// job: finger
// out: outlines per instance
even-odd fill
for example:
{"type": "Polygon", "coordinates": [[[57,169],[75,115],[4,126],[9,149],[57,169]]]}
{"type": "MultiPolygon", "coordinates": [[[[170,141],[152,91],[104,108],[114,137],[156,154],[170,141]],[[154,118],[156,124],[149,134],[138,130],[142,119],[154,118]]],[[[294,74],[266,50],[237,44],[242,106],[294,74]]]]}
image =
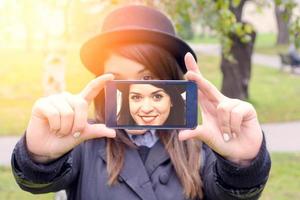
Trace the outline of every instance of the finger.
{"type": "Polygon", "coordinates": [[[196,62],[193,56],[189,51],[188,54],[187,52],[184,58],[186,67],[188,71],[193,71],[199,73],[200,73],[201,77],[202,76],[200,72],[199,67],[196,62]]]}
{"type": "Polygon", "coordinates": [[[89,103],[95,98],[104,87],[107,81],[113,80],[114,79],[114,75],[112,74],[105,74],[96,78],[89,82],[85,88],[83,89],[79,95],[89,103]]]}
{"type": "Polygon", "coordinates": [[[192,71],[188,71],[186,74],[186,78],[189,80],[196,82],[197,85],[200,91],[201,90],[204,94],[205,96],[212,101],[216,102],[218,103],[222,101],[225,97],[215,86],[206,79],[200,76],[199,74],[192,71]]]}
{"type": "Polygon", "coordinates": [[[231,121],[231,110],[239,104],[239,101],[234,99],[227,99],[229,100],[222,101],[217,107],[217,116],[219,127],[221,131],[224,141],[227,142],[234,136],[232,136],[231,121]]]}
{"type": "Polygon", "coordinates": [[[202,125],[198,125],[195,129],[192,130],[188,129],[190,130],[183,130],[179,131],[178,138],[179,136],[179,140],[183,141],[189,139],[195,138],[199,138],[200,140],[200,137],[202,141],[206,140],[206,136],[205,136],[206,134],[204,129],[202,125]]]}
{"type": "Polygon", "coordinates": [[[193,78],[191,79],[198,83],[201,88],[199,89],[204,90],[205,93],[210,92],[215,93],[215,95],[223,97],[221,96],[223,96],[215,86],[206,79],[205,79],[200,71],[198,66],[193,56],[189,51],[185,56],[185,63],[188,70],[188,72],[185,76],[188,79],[193,78]],[[192,72],[193,75],[190,77],[188,76],[191,76],[187,74],[191,74],[189,72],[192,72]]]}
{"type": "Polygon", "coordinates": [[[241,126],[243,119],[243,110],[244,110],[243,106],[237,106],[233,108],[231,112],[231,125],[234,138],[235,137],[240,134],[241,130],[241,126]]]}
{"type": "Polygon", "coordinates": [[[209,130],[205,129],[204,126],[200,125],[199,125],[193,130],[184,130],[179,132],[179,140],[185,140],[189,139],[196,138],[203,142],[213,149],[215,149],[215,147],[217,147],[221,145],[221,140],[213,134],[210,133],[209,130]]]}
{"type": "Polygon", "coordinates": [[[56,133],[60,128],[61,127],[60,123],[60,116],[59,112],[50,102],[45,100],[46,99],[42,99],[38,101],[33,108],[33,116],[35,116],[39,118],[44,118],[48,121],[51,134],[52,133],[56,133]]]}
{"type": "Polygon", "coordinates": [[[255,110],[252,105],[246,102],[241,102],[238,106],[234,107],[231,112],[231,123],[232,131],[237,135],[241,133],[241,129],[243,121],[251,120],[255,118],[256,118],[256,114],[255,110]]]}
{"type": "Polygon", "coordinates": [[[77,134],[74,136],[78,135],[77,138],[83,131],[87,123],[88,115],[88,105],[86,101],[79,96],[75,96],[68,93],[65,93],[64,95],[67,100],[72,107],[72,108],[74,111],[74,121],[73,126],[71,132],[73,134],[77,134]]]}
{"type": "Polygon", "coordinates": [[[188,71],[185,75],[185,78],[189,80],[192,80],[196,82],[200,90],[207,94],[205,95],[210,95],[211,97],[210,99],[216,100],[220,101],[220,100],[223,96],[214,85],[210,83],[207,79],[204,78],[199,69],[199,67],[196,62],[193,56],[189,51],[185,56],[185,64],[188,71]]]}
{"type": "Polygon", "coordinates": [[[82,138],[85,140],[91,139],[98,138],[106,137],[113,138],[116,136],[116,131],[113,129],[108,128],[103,124],[87,124],[82,134],[82,138]]]}
{"type": "Polygon", "coordinates": [[[66,100],[62,95],[53,95],[55,96],[51,96],[50,101],[53,106],[59,111],[61,124],[60,128],[57,133],[58,136],[60,137],[65,136],[71,133],[72,128],[74,121],[74,112],[72,108],[66,100]]]}

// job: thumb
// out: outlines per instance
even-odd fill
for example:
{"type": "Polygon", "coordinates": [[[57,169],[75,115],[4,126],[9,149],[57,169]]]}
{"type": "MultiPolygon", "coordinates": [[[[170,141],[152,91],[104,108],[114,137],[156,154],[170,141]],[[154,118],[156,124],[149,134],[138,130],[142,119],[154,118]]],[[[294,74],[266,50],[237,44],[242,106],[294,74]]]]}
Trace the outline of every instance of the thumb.
{"type": "Polygon", "coordinates": [[[179,131],[179,136],[178,134],[179,140],[183,141],[189,139],[198,139],[204,142],[208,140],[207,134],[208,135],[205,131],[203,126],[202,125],[198,125],[195,129],[191,130],[185,130],[179,131]]]}
{"type": "Polygon", "coordinates": [[[82,134],[83,139],[85,140],[97,138],[107,137],[112,138],[116,137],[116,131],[114,129],[108,128],[103,124],[87,124],[82,134]]]}
{"type": "Polygon", "coordinates": [[[192,72],[200,73],[199,66],[198,66],[194,57],[189,51],[187,54],[186,52],[184,59],[186,67],[188,71],[194,71],[192,72]]]}

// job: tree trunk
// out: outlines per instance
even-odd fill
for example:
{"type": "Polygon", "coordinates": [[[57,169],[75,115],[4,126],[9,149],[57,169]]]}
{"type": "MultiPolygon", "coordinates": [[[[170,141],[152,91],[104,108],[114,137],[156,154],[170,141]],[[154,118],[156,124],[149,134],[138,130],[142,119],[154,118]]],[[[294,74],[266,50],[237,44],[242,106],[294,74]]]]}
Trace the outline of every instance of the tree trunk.
{"type": "MultiPolygon", "coordinates": [[[[221,70],[223,74],[222,87],[221,92],[226,96],[232,98],[236,98],[244,100],[249,97],[248,87],[250,79],[251,73],[251,59],[253,51],[254,44],[256,36],[256,33],[253,31],[251,35],[251,41],[245,44],[241,42],[238,36],[232,34],[231,38],[233,43],[231,48],[230,53],[234,59],[234,61],[229,60],[222,54],[221,66],[221,70]]],[[[241,22],[243,8],[245,4],[248,0],[241,0],[239,5],[236,7],[232,6],[232,2],[231,1],[230,9],[236,17],[237,22],[241,22]]]]}
{"type": "Polygon", "coordinates": [[[238,6],[236,7],[235,8],[232,4],[232,0],[230,3],[230,8],[229,8],[234,14],[236,18],[237,22],[241,22],[242,18],[242,14],[245,3],[249,0],[240,0],[240,2],[238,6]]]}
{"type": "Polygon", "coordinates": [[[278,6],[275,6],[275,11],[277,26],[278,32],[277,37],[277,41],[276,43],[277,45],[282,44],[288,44],[289,42],[289,36],[288,25],[290,18],[289,16],[286,22],[283,18],[283,14],[285,11],[284,9],[278,6]]]}
{"type": "Polygon", "coordinates": [[[224,95],[232,98],[236,98],[244,100],[250,97],[249,96],[248,87],[251,75],[251,60],[256,34],[254,31],[251,35],[251,41],[248,43],[242,43],[237,36],[232,36],[233,44],[230,52],[233,57],[236,61],[231,61],[227,59],[222,54],[221,68],[223,75],[222,88],[221,90],[224,95]]]}

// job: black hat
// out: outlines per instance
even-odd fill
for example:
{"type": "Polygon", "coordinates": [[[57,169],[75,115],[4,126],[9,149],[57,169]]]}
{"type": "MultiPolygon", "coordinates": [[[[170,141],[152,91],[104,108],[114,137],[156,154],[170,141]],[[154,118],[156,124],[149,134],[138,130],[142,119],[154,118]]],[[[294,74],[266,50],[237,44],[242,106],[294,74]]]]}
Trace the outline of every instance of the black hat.
{"type": "Polygon", "coordinates": [[[132,5],[120,8],[110,13],[105,19],[103,23],[102,29],[100,34],[89,40],[82,46],[80,54],[82,62],[86,66],[88,70],[97,75],[103,73],[103,70],[99,68],[99,63],[101,63],[101,57],[98,55],[108,47],[119,45],[137,43],[145,42],[157,45],[165,49],[175,57],[181,68],[184,73],[187,71],[184,62],[184,55],[190,51],[196,60],[196,55],[189,45],[176,36],[174,28],[170,20],[162,13],[152,8],[139,5],[132,5]]]}

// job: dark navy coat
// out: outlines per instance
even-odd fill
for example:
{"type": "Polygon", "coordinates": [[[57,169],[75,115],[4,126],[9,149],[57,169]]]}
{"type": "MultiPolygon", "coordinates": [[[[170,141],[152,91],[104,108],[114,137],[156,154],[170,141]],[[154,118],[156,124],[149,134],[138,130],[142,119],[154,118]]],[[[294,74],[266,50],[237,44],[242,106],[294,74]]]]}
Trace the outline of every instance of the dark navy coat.
{"type": "MultiPolygon", "coordinates": [[[[159,141],[152,147],[144,164],[141,159],[137,150],[133,148],[127,148],[125,154],[125,160],[123,168],[118,178],[118,183],[112,187],[107,185],[108,175],[106,169],[106,144],[105,139],[95,139],[84,142],[68,153],[59,159],[49,164],[38,164],[33,162],[30,158],[26,149],[24,137],[17,143],[12,156],[12,169],[16,180],[22,189],[35,194],[53,192],[64,189],[67,191],[68,199],[99,200],[117,200],[121,199],[136,200],[184,200],[183,189],[175,172],[169,156],[163,146],[159,141]]],[[[203,146],[202,157],[201,177],[204,183],[204,191],[205,195],[204,199],[211,200],[258,199],[262,191],[267,180],[270,168],[270,158],[265,146],[264,142],[257,157],[249,167],[244,168],[237,166],[218,155],[205,145],[203,146]]]]}

